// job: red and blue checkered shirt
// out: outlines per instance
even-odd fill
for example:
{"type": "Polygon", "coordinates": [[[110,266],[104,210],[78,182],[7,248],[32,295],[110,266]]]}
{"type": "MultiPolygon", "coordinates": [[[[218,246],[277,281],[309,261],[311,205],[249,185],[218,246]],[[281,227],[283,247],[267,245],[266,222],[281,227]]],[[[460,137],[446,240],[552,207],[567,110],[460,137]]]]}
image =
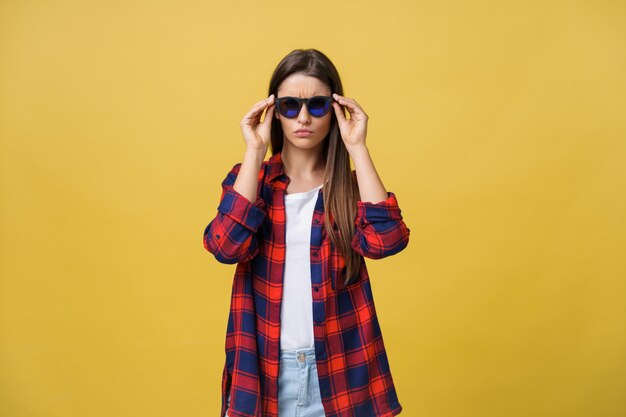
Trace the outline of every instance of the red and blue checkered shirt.
{"type": "MultiPolygon", "coordinates": [[[[225,417],[227,395],[231,395],[228,413],[230,417],[278,417],[278,382],[280,359],[280,320],[285,250],[286,225],[284,195],[290,180],[284,172],[281,156],[280,151],[261,164],[257,197],[254,204],[232,188],[242,163],[235,164],[222,183],[222,194],[216,215],[204,229],[203,245],[219,262],[237,265],[234,275],[225,346],[226,358],[222,376],[222,405],[220,417],[225,417]]],[[[323,194],[320,188],[312,219],[310,255],[315,355],[323,406],[327,417],[387,417],[399,414],[403,409],[398,400],[375,308],[368,272],[363,258],[358,279],[344,287],[342,272],[345,266],[344,259],[334,247],[324,228],[323,194]]],[[[410,231],[403,221],[396,197],[389,191],[386,200],[376,203],[358,201],[352,248],[365,258],[378,259],[398,253],[408,245],[410,231]]]]}

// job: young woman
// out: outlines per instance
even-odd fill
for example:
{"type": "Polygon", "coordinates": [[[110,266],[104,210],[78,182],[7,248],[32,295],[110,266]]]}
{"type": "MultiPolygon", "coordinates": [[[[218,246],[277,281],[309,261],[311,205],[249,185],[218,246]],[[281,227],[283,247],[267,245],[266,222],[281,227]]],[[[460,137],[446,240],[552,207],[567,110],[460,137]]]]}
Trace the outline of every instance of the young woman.
{"type": "Polygon", "coordinates": [[[368,116],[355,100],[344,96],[339,74],[327,56],[315,49],[291,51],[279,64],[271,77],[268,98],[255,103],[240,123],[246,145],[243,162],[235,164],[222,183],[222,194],[216,215],[204,230],[204,246],[221,263],[237,264],[233,284],[225,347],[226,357],[222,378],[222,405],[220,417],[389,417],[401,412],[377,317],[367,269],[363,257],[378,259],[400,252],[408,245],[410,231],[404,223],[395,194],[386,191],[375,169],[365,142],[368,116]],[[264,160],[269,145],[273,154],[268,161],[264,160]],[[351,171],[350,157],[356,169],[351,171]]]}

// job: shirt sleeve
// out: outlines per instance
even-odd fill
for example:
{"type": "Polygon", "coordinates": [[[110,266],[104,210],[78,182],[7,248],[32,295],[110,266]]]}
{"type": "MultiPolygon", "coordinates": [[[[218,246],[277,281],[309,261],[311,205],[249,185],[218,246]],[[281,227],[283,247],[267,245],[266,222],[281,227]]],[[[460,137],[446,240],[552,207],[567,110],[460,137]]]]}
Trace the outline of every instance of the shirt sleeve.
{"type": "MultiPolygon", "coordinates": [[[[242,163],[236,163],[222,183],[222,193],[216,215],[206,227],[204,231],[203,241],[205,249],[213,254],[219,262],[229,264],[249,261],[259,252],[257,233],[265,218],[265,202],[258,194],[254,203],[236,191],[233,186],[242,163]]],[[[261,178],[262,173],[258,174],[261,178]]]]}
{"type": "Polygon", "coordinates": [[[354,250],[363,256],[373,259],[380,259],[400,252],[408,245],[410,230],[406,225],[403,220],[396,196],[393,192],[387,192],[387,199],[377,203],[357,201],[357,214],[355,220],[355,233],[351,243],[354,250]]]}

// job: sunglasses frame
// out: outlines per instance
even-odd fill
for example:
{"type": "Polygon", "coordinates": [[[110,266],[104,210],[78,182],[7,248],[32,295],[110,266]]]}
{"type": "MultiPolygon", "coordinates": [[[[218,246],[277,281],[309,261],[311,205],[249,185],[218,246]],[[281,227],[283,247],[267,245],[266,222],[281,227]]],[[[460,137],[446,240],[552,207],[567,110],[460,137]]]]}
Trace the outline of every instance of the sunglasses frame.
{"type": "Polygon", "coordinates": [[[281,116],[291,119],[297,118],[300,113],[302,109],[303,104],[307,106],[307,110],[312,117],[320,118],[325,116],[333,109],[332,102],[334,101],[334,97],[328,96],[319,95],[307,98],[303,98],[288,96],[279,97],[275,99],[276,108],[281,116]],[[328,110],[324,114],[320,116],[316,116],[312,114],[309,108],[309,101],[318,98],[322,98],[329,102],[329,106],[328,110]],[[280,110],[280,103],[288,99],[295,100],[298,104],[298,111],[295,116],[291,117],[284,115],[280,110]]]}

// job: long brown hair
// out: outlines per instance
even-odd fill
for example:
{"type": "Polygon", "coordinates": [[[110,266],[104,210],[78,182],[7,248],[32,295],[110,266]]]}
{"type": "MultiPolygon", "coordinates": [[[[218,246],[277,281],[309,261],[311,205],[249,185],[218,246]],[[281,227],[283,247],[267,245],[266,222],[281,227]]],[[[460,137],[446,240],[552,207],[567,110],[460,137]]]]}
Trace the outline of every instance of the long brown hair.
{"type": "MultiPolygon", "coordinates": [[[[355,177],[352,173],[349,154],[341,137],[336,118],[333,114],[329,133],[324,140],[323,151],[323,156],[326,161],[326,167],[324,179],[323,194],[325,217],[325,229],[331,240],[331,244],[337,248],[345,260],[344,285],[350,283],[353,278],[357,280],[361,265],[361,259],[358,253],[350,246],[355,230],[355,219],[357,212],[357,202],[359,197],[358,184],[355,177]]],[[[285,56],[277,66],[270,80],[268,96],[272,94],[276,97],[278,88],[284,79],[295,73],[300,73],[317,78],[326,84],[330,88],[332,93],[343,95],[343,89],[339,74],[335,66],[325,54],[315,49],[295,49],[285,56]]],[[[272,117],[271,134],[271,151],[273,155],[282,150],[284,137],[280,120],[272,117]]]]}

